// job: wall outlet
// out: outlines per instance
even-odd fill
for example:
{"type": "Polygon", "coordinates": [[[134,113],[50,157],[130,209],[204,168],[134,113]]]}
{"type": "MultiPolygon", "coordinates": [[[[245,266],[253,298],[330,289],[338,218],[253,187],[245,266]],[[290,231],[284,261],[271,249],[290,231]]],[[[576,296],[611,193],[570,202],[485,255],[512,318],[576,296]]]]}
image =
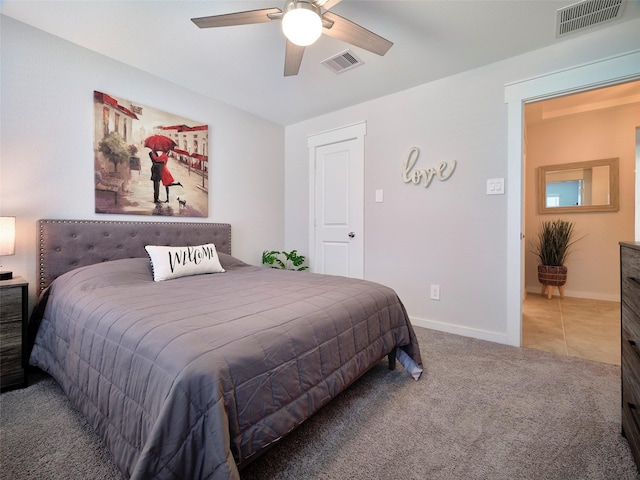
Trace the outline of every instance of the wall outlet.
{"type": "Polygon", "coordinates": [[[430,298],[433,300],[440,300],[440,286],[438,285],[433,285],[433,283],[430,287],[430,298]]]}

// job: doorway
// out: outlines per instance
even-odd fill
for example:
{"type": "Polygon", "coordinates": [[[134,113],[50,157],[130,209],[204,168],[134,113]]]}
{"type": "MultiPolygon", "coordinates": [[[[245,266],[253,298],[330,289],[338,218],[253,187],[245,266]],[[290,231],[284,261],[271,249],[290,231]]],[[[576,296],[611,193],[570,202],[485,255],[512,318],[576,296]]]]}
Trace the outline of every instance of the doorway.
{"type": "Polygon", "coordinates": [[[508,136],[507,218],[507,344],[521,346],[522,324],[523,276],[524,272],[523,259],[525,245],[524,236],[523,193],[524,113],[524,103],[552,97],[640,79],[640,52],[633,52],[597,62],[537,78],[505,86],[505,100],[508,112],[508,136]]]}
{"type": "Polygon", "coordinates": [[[366,123],[362,123],[311,136],[308,140],[310,168],[309,190],[310,198],[310,266],[313,272],[357,278],[364,278],[364,137],[366,133],[366,123]]]}
{"type": "Polygon", "coordinates": [[[541,222],[560,219],[573,222],[579,241],[574,246],[566,264],[570,272],[565,299],[560,299],[557,294],[551,299],[541,296],[537,273],[537,258],[529,252],[525,253],[525,289],[527,293],[523,303],[522,330],[522,345],[563,355],[573,356],[616,365],[620,365],[619,241],[634,239],[634,130],[640,123],[640,81],[632,81],[528,103],[524,106],[526,156],[524,160],[524,231],[528,246],[538,230],[541,222]],[[598,177],[589,170],[561,170],[565,165],[573,169],[579,161],[598,160],[602,157],[616,157],[621,175],[598,177]],[[583,179],[583,193],[598,192],[600,197],[585,195],[583,199],[596,201],[586,203],[563,197],[560,207],[549,206],[549,196],[557,192],[567,194],[567,186],[577,176],[583,179]],[[552,182],[561,176],[557,189],[553,190],[554,183],[549,183],[541,190],[539,173],[556,168],[553,178],[547,173],[546,182],[552,182]],[[611,200],[620,199],[621,207],[609,204],[611,200]]]}

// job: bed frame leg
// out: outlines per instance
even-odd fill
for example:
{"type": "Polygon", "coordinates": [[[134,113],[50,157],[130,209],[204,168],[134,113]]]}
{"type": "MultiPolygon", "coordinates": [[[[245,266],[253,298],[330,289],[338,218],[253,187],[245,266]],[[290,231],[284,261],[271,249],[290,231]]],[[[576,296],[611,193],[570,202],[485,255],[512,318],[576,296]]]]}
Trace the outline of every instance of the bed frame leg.
{"type": "Polygon", "coordinates": [[[389,370],[395,370],[396,366],[396,347],[393,348],[393,349],[388,355],[389,370]]]}

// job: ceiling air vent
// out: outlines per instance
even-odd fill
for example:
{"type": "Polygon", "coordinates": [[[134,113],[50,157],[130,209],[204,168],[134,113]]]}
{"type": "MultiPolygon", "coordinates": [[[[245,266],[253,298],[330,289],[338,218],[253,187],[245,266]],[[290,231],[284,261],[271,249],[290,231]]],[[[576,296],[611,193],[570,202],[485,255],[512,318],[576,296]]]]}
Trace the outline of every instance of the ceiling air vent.
{"type": "Polygon", "coordinates": [[[321,63],[326,66],[335,73],[339,74],[364,64],[364,62],[355,55],[351,50],[347,49],[339,54],[325,60],[321,63]]]}
{"type": "Polygon", "coordinates": [[[557,29],[556,34],[558,37],[600,24],[607,21],[620,18],[625,4],[624,0],[584,0],[560,9],[557,12],[557,29]]]}

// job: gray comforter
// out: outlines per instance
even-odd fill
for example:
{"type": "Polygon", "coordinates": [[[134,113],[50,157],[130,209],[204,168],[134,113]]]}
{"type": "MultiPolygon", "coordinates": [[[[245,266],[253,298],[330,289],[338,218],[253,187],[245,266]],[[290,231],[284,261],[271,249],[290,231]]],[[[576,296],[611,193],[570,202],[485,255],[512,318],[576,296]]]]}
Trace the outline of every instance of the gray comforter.
{"type": "Polygon", "coordinates": [[[238,468],[271,443],[287,434],[398,346],[398,357],[417,379],[422,371],[418,344],[404,308],[393,290],[373,282],[299,272],[283,271],[249,266],[221,253],[225,273],[201,275],[153,283],[148,258],[120,260],[74,269],[52,282],[29,362],[52,375],[107,445],[123,474],[136,479],[239,479],[238,468]]]}

